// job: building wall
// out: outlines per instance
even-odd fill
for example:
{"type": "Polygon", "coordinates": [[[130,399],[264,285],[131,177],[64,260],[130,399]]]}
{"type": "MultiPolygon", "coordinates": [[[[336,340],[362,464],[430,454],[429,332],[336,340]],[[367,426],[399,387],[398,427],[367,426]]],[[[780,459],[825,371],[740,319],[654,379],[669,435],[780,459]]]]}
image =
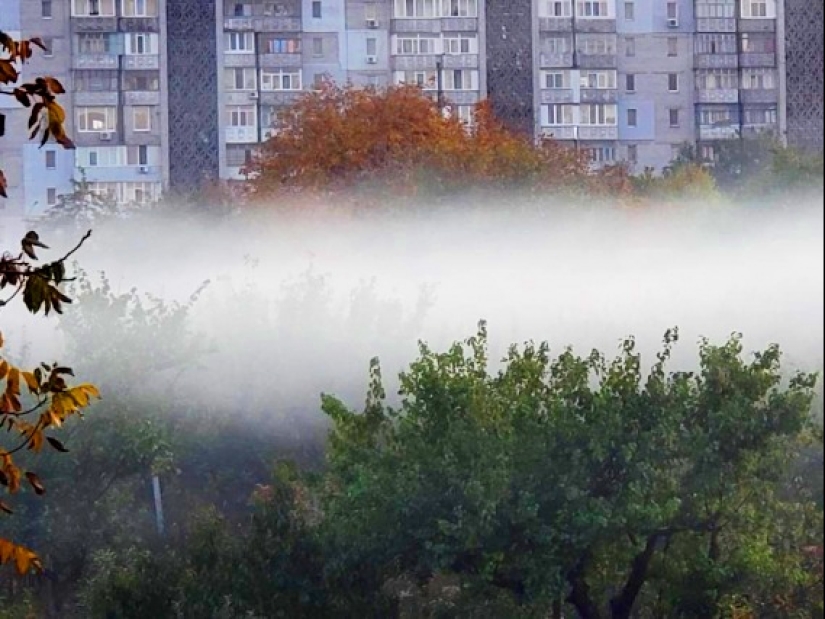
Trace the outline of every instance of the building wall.
{"type": "Polygon", "coordinates": [[[787,140],[790,145],[818,152],[823,151],[823,47],[823,2],[804,0],[785,0],[784,22],[785,28],[784,36],[787,100],[787,140]]]}

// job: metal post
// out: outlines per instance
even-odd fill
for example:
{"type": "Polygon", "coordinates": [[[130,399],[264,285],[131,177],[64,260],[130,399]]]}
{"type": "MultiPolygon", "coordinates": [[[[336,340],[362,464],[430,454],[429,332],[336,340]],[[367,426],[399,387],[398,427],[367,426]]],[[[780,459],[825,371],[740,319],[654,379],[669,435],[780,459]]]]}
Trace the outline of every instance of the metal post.
{"type": "Polygon", "coordinates": [[[440,58],[436,60],[437,82],[437,106],[440,113],[443,109],[443,81],[442,68],[443,64],[440,58]]]}
{"type": "Polygon", "coordinates": [[[152,481],[157,530],[159,535],[164,535],[164,521],[162,501],[161,491],[159,477],[153,474],[152,481]]]}

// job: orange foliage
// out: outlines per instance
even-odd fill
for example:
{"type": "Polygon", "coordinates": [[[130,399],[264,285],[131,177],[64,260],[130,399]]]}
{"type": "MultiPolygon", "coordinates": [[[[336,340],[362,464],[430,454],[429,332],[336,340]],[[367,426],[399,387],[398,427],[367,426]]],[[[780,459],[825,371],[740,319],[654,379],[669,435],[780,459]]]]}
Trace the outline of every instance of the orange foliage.
{"type": "Polygon", "coordinates": [[[488,102],[477,105],[474,125],[469,129],[457,119],[445,117],[434,102],[416,86],[393,86],[384,90],[339,87],[327,82],[318,92],[308,93],[282,115],[278,133],[264,145],[260,154],[247,169],[253,195],[262,198],[286,192],[327,192],[366,186],[390,189],[396,194],[411,194],[423,188],[498,187],[518,186],[535,191],[566,187],[589,179],[588,163],[578,152],[552,141],[537,145],[510,132],[494,118],[488,102]]]}

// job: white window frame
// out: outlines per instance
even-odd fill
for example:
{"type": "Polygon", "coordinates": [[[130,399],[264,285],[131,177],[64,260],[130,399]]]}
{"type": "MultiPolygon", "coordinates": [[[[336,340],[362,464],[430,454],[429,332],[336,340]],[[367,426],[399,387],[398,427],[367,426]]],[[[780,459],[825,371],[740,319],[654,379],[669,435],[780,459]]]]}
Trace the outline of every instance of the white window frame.
{"type": "Polygon", "coordinates": [[[573,0],[542,0],[539,4],[539,17],[545,18],[568,19],[572,17],[573,5],[573,0]]]}
{"type": "Polygon", "coordinates": [[[478,54],[478,37],[474,34],[470,35],[461,34],[457,35],[443,36],[441,54],[449,55],[478,54]]]}
{"type": "Polygon", "coordinates": [[[138,133],[147,133],[152,131],[153,125],[153,110],[152,106],[132,106],[132,131],[138,133]]]}
{"type": "Polygon", "coordinates": [[[400,56],[433,55],[437,55],[442,53],[442,42],[440,38],[432,36],[413,35],[411,36],[394,36],[392,44],[393,55],[400,56]]]}
{"type": "Polygon", "coordinates": [[[98,133],[115,132],[117,129],[117,108],[109,106],[77,106],[75,115],[76,119],[75,129],[80,133],[98,133]],[[90,114],[101,114],[103,117],[103,126],[98,128],[90,128],[90,114]]]}
{"type": "Polygon", "coordinates": [[[681,86],[679,77],[680,77],[678,73],[667,73],[667,87],[669,93],[678,93],[680,90],[680,86],[681,86]]]}
{"type": "Polygon", "coordinates": [[[239,31],[235,32],[225,32],[224,45],[224,51],[228,54],[250,54],[255,53],[255,44],[254,33],[249,31],[239,31]]]}
{"type": "Polygon", "coordinates": [[[224,81],[223,85],[226,91],[241,92],[257,91],[256,70],[252,67],[233,67],[224,69],[224,81]],[[240,75],[240,87],[238,79],[240,75]]]}
{"type": "Polygon", "coordinates": [[[301,91],[303,86],[302,73],[300,69],[297,68],[293,69],[279,69],[275,70],[267,69],[261,69],[260,82],[261,91],[301,91]],[[284,87],[284,84],[289,82],[289,87],[284,87]]]}
{"type": "Polygon", "coordinates": [[[478,16],[478,0],[393,0],[393,19],[426,19],[456,17],[474,18],[478,16]]]}
{"type": "Polygon", "coordinates": [[[158,17],[158,5],[157,0],[121,0],[121,14],[125,17],[158,17]]]}
{"type": "Polygon", "coordinates": [[[158,54],[158,35],[153,33],[140,32],[126,33],[125,40],[125,55],[142,56],[154,55],[158,54]]]}
{"type": "Polygon", "coordinates": [[[617,72],[614,70],[582,70],[580,76],[580,88],[585,89],[608,89],[612,90],[617,88],[617,72]]]}
{"type": "Polygon", "coordinates": [[[565,127],[575,125],[575,105],[567,104],[557,103],[559,104],[546,104],[542,106],[542,126],[549,127],[565,127]]]}
{"type": "Polygon", "coordinates": [[[473,69],[442,69],[442,88],[446,91],[471,91],[478,90],[479,78],[478,71],[473,69]]]}
{"type": "Polygon", "coordinates": [[[583,19],[608,19],[612,18],[611,11],[611,3],[606,0],[577,0],[576,5],[576,17],[583,19]]]}
{"type": "Polygon", "coordinates": [[[546,70],[542,72],[542,88],[551,90],[566,89],[570,89],[570,76],[568,71],[562,70],[546,70]]]}
{"type": "Polygon", "coordinates": [[[115,4],[115,0],[71,0],[71,16],[76,17],[112,17],[116,16],[115,4]],[[93,8],[97,8],[97,14],[93,15],[90,12],[93,8]]]}

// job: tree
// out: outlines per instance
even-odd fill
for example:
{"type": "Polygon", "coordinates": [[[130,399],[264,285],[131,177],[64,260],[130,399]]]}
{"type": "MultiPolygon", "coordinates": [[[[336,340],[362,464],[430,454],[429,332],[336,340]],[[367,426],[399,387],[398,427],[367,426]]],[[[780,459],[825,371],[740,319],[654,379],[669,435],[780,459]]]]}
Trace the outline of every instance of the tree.
{"type": "Polygon", "coordinates": [[[777,492],[799,436],[807,430],[815,375],[798,374],[782,385],[779,348],[772,346],[745,362],[739,335],[720,346],[701,343],[697,373],[668,372],[667,363],[678,332],[667,332],[663,349],[645,378],[632,338],[625,341],[618,357],[610,363],[597,351],[583,358],[568,350],[552,360],[546,344],[511,348],[498,375],[489,373],[484,325],[476,336],[440,355],[421,345],[421,355],[401,377],[401,405],[395,409],[385,404],[378,363],[373,365],[370,391],[363,414],[353,413],[333,397],[324,396],[323,408],[334,422],[322,510],[339,572],[357,592],[359,582],[380,583],[406,575],[423,584],[440,574],[457,574],[469,590],[503,592],[521,608],[519,616],[542,616],[561,599],[583,619],[627,618],[644,605],[646,616],[710,616],[741,595],[756,601],[777,588],[770,577],[786,574],[780,582],[790,590],[805,583],[803,545],[821,542],[807,505],[782,501],[777,492]],[[703,599],[709,605],[694,611],[680,605],[686,599],[703,599]],[[652,602],[647,590],[662,589],[652,602]]]}
{"type": "Polygon", "coordinates": [[[417,86],[402,85],[380,90],[373,88],[339,87],[327,82],[316,92],[308,93],[280,116],[276,132],[246,169],[250,176],[253,195],[262,198],[303,191],[331,191],[361,187],[390,187],[393,192],[432,191],[479,186],[549,188],[585,178],[589,172],[587,162],[578,153],[555,142],[547,142],[539,146],[506,130],[494,117],[488,102],[477,106],[473,125],[469,127],[441,112],[434,101],[417,86]]]}
{"type": "MultiPolygon", "coordinates": [[[[45,445],[59,452],[68,451],[62,442],[52,435],[52,431],[59,428],[72,416],[79,415],[99,393],[95,386],[85,383],[70,388],[65,377],[73,375],[72,369],[55,363],[44,364],[29,371],[14,366],[5,359],[0,359],[0,380],[5,380],[5,388],[0,399],[0,430],[6,430],[0,449],[0,484],[9,495],[20,491],[24,479],[37,495],[45,494],[45,487],[36,473],[19,465],[18,453],[26,450],[39,454],[45,445]],[[23,384],[28,392],[28,397],[21,392],[23,384]]],[[[59,288],[66,280],[65,261],[79,249],[92,232],[87,232],[76,246],[60,258],[47,264],[37,265],[36,248],[49,249],[32,230],[21,241],[22,251],[17,257],[6,251],[0,258],[0,290],[8,288],[13,291],[9,297],[0,301],[0,307],[4,307],[22,291],[24,304],[31,313],[62,313],[62,304],[72,302],[59,288]]],[[[28,124],[31,138],[41,135],[41,146],[51,138],[66,148],[74,148],[63,127],[65,112],[56,100],[56,95],[64,92],[62,85],[52,77],[39,77],[34,82],[25,83],[10,90],[0,89],[0,94],[12,96],[31,111],[28,124]]],[[[46,49],[39,38],[17,41],[0,31],[0,85],[16,84],[20,77],[20,68],[32,55],[34,46],[46,49]]],[[[42,567],[41,561],[35,552],[4,538],[0,538],[0,565],[13,563],[20,575],[42,567]]],[[[0,169],[0,196],[6,197],[6,179],[0,169]]],[[[13,509],[4,501],[0,500],[0,510],[10,515],[13,509]]],[[[5,117],[0,113],[0,138],[5,130],[5,117]]]]}

